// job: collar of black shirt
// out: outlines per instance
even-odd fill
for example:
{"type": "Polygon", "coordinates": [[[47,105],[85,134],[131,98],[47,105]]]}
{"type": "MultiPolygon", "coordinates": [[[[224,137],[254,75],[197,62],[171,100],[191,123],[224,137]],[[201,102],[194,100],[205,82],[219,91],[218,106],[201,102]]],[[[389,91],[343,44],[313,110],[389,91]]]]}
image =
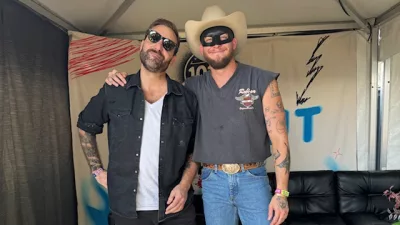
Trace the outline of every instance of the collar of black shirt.
{"type": "MultiPolygon", "coordinates": [[[[126,78],[127,82],[126,89],[128,89],[132,87],[136,87],[141,88],[140,69],[136,74],[132,74],[127,76],[126,78]]],[[[179,87],[177,82],[172,80],[169,76],[170,75],[166,74],[168,89],[167,95],[170,95],[168,94],[172,93],[176,95],[182,95],[182,91],[179,87]]]]}

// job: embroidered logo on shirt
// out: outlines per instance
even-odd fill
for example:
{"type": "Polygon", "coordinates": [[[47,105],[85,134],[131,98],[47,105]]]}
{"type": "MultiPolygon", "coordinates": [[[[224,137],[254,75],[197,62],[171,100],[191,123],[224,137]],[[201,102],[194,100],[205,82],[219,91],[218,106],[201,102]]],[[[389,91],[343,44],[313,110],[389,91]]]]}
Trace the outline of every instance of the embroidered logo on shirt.
{"type": "Polygon", "coordinates": [[[254,95],[256,94],[256,90],[250,90],[249,88],[245,89],[241,88],[243,89],[239,89],[239,93],[237,93],[241,96],[235,97],[235,99],[241,102],[239,103],[245,107],[243,107],[238,108],[241,110],[245,110],[254,109],[253,105],[255,100],[256,100],[260,97],[258,95],[254,95]]]}

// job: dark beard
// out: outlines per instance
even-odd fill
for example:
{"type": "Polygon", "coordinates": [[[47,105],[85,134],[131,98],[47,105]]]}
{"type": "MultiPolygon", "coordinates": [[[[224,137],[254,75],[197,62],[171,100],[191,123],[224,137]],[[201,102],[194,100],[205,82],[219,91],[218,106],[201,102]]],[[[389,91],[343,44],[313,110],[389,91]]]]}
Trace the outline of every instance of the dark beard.
{"type": "Polygon", "coordinates": [[[162,54],[151,49],[150,49],[145,52],[144,50],[141,50],[140,54],[140,58],[141,62],[146,69],[150,72],[157,73],[164,72],[166,71],[168,67],[170,62],[168,61],[164,61],[164,58],[162,54]],[[161,56],[161,59],[158,58],[154,59],[150,58],[149,53],[152,52],[153,52],[161,56]]]}
{"type": "Polygon", "coordinates": [[[223,58],[219,61],[216,61],[210,58],[206,55],[204,55],[204,57],[206,61],[212,68],[216,69],[216,70],[225,68],[227,66],[234,56],[233,51],[229,54],[229,55],[223,58]]]}

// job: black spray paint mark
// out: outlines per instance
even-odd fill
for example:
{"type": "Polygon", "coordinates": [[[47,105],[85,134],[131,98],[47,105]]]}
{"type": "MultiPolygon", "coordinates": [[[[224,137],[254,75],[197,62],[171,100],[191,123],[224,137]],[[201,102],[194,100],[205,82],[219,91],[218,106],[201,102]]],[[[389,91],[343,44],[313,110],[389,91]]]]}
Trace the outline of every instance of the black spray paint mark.
{"type": "Polygon", "coordinates": [[[304,97],[304,95],[310,86],[311,84],[323,68],[324,67],[323,65],[319,66],[316,66],[318,62],[322,56],[322,54],[315,56],[315,55],[317,51],[322,45],[329,36],[330,35],[322,37],[318,40],[318,41],[317,45],[314,50],[311,57],[307,63],[306,65],[313,63],[312,67],[310,69],[307,73],[306,77],[307,77],[312,74],[312,76],[307,85],[300,96],[299,96],[297,91],[296,93],[296,105],[302,104],[309,100],[312,97],[304,97]]]}

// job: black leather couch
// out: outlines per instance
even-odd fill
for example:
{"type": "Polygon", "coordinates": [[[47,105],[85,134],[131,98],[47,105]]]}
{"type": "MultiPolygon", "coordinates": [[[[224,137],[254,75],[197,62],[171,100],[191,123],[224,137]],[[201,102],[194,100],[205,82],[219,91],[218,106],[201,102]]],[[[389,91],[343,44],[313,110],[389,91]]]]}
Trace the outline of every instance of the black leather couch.
{"type": "MultiPolygon", "coordinates": [[[[338,172],[328,171],[307,171],[303,172],[290,172],[289,191],[291,194],[289,200],[290,213],[284,224],[291,225],[388,225],[394,222],[388,222],[388,214],[387,209],[392,209],[395,202],[389,202],[387,197],[383,196],[383,192],[393,185],[393,191],[398,192],[400,189],[400,171],[376,171],[372,172],[362,171],[342,171],[338,172]]],[[[205,224],[202,212],[202,203],[201,196],[196,196],[195,203],[197,214],[198,225],[205,224]]],[[[272,190],[275,190],[275,173],[268,173],[272,190]]]]}

